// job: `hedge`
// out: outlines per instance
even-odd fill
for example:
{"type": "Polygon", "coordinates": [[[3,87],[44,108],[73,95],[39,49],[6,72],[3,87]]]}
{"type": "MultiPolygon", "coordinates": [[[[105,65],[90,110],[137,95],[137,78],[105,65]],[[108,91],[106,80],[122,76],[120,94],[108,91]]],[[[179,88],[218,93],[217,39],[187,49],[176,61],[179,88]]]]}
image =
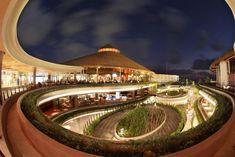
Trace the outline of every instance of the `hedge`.
{"type": "Polygon", "coordinates": [[[151,140],[145,141],[130,141],[123,143],[98,139],[78,134],[63,128],[59,124],[55,123],[43,115],[39,108],[36,105],[36,101],[41,95],[58,89],[52,89],[36,91],[25,96],[22,101],[21,106],[22,111],[31,123],[41,131],[50,137],[63,144],[78,150],[93,154],[105,156],[143,156],[143,154],[147,152],[151,152],[156,155],[163,155],[181,150],[189,147],[198,143],[203,140],[207,138],[221,128],[231,115],[232,111],[232,104],[226,97],[213,93],[213,97],[219,102],[214,113],[208,120],[200,124],[196,127],[182,133],[177,133],[173,135],[169,136],[165,136],[158,139],[151,140]]]}

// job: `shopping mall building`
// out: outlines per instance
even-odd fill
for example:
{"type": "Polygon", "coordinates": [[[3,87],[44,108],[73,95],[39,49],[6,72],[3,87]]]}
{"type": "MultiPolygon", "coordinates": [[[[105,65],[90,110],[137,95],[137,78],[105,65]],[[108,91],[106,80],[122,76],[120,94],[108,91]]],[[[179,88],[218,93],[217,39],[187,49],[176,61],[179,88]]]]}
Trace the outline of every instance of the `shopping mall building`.
{"type": "MultiPolygon", "coordinates": [[[[104,101],[110,103],[117,100],[121,102],[136,101],[150,93],[150,91],[156,89],[156,83],[176,82],[180,78],[176,75],[165,75],[157,74],[127,57],[117,48],[109,44],[99,48],[93,54],[68,61],[63,64],[57,64],[42,60],[34,57],[25,52],[19,43],[17,36],[17,25],[21,12],[29,1],[27,0],[1,0],[0,5],[0,77],[1,81],[0,86],[1,99],[0,112],[1,117],[0,142],[1,153],[7,156],[11,156],[10,154],[18,156],[36,157],[43,156],[94,156],[90,154],[70,148],[54,140],[44,134],[31,124],[22,111],[21,105],[22,101],[19,97],[24,96],[25,92],[39,92],[36,101],[36,96],[28,97],[29,103],[36,103],[35,106],[31,105],[25,109],[35,108],[36,110],[41,107],[43,110],[47,111],[48,106],[52,105],[54,108],[60,100],[66,106],[67,101],[73,102],[72,106],[75,106],[81,100],[81,105],[85,100],[91,104],[100,104],[104,101]],[[48,91],[51,91],[42,96],[40,92],[48,91]],[[46,88],[42,88],[34,89],[43,86],[46,88]],[[73,86],[65,86],[68,84],[73,86]],[[42,107],[43,103],[47,103],[42,107]],[[89,95],[89,97],[83,95],[89,95]]],[[[220,85],[234,87],[235,72],[235,64],[234,51],[230,51],[223,56],[215,61],[211,66],[211,70],[217,72],[217,81],[220,85]]],[[[226,0],[235,15],[235,0],[226,0]]],[[[84,141],[81,143],[86,144],[90,141],[95,142],[88,137],[82,137],[84,141]]],[[[204,146],[198,144],[199,150],[205,152],[204,146]]],[[[36,113],[30,112],[34,118],[40,116],[36,113]]],[[[113,109],[101,111],[106,113],[115,110],[113,109]]],[[[46,123],[50,121],[43,116],[42,118],[46,123]]],[[[212,151],[211,146],[206,146],[209,150],[212,151]]],[[[37,123],[38,127],[43,123],[37,123]]],[[[186,150],[190,152],[191,147],[186,150]]],[[[97,108],[102,105],[96,105],[97,108]]],[[[95,146],[98,142],[92,144],[95,146]]],[[[180,156],[186,153],[182,152],[180,156]]]]}
{"type": "Polygon", "coordinates": [[[216,80],[217,86],[227,89],[231,89],[235,90],[235,52],[233,48],[215,60],[213,62],[210,66],[210,69],[211,71],[216,73],[216,80]]]}

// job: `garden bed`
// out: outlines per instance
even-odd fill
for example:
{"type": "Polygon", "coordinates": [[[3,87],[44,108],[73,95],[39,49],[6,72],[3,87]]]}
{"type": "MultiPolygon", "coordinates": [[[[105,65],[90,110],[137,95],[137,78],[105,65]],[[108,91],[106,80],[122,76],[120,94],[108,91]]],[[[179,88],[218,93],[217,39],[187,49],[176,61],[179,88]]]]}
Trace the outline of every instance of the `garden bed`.
{"type": "Polygon", "coordinates": [[[119,122],[117,126],[117,130],[116,130],[119,136],[124,137],[133,137],[142,135],[152,131],[153,130],[159,126],[160,126],[161,123],[163,123],[165,116],[164,111],[160,109],[158,109],[154,106],[149,106],[145,107],[138,107],[131,111],[126,114],[123,119],[119,122]]]}
{"type": "Polygon", "coordinates": [[[21,103],[21,108],[23,112],[29,121],[36,127],[41,131],[50,137],[63,144],[75,149],[93,154],[105,156],[142,156],[147,151],[153,152],[156,156],[163,155],[178,151],[189,147],[198,143],[212,135],[222,127],[230,117],[233,109],[232,105],[228,98],[214,93],[213,91],[211,95],[217,100],[218,104],[214,113],[208,120],[202,123],[196,127],[182,133],[176,133],[169,136],[162,137],[158,139],[145,141],[131,141],[123,143],[119,143],[112,141],[102,140],[81,135],[75,133],[64,128],[53,122],[44,116],[40,110],[36,105],[37,100],[41,95],[57,89],[49,89],[47,90],[41,90],[30,93],[26,95],[23,99],[21,103]]]}

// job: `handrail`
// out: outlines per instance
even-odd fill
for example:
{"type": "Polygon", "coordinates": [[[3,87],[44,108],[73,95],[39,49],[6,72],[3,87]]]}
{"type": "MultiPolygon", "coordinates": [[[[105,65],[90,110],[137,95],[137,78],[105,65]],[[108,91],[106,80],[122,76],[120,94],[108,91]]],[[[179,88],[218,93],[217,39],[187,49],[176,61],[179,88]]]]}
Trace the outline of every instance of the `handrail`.
{"type": "Polygon", "coordinates": [[[2,109],[1,120],[1,132],[3,133],[3,137],[6,144],[11,155],[12,155],[13,157],[14,153],[11,148],[12,148],[12,146],[9,141],[7,128],[7,116],[9,112],[11,107],[16,103],[18,99],[25,91],[18,93],[14,95],[13,95],[6,100],[4,104],[2,109]]]}
{"type": "Polygon", "coordinates": [[[27,85],[23,86],[8,87],[2,88],[2,101],[4,102],[12,96],[18,93],[26,91],[30,89],[31,88],[27,85]]]}

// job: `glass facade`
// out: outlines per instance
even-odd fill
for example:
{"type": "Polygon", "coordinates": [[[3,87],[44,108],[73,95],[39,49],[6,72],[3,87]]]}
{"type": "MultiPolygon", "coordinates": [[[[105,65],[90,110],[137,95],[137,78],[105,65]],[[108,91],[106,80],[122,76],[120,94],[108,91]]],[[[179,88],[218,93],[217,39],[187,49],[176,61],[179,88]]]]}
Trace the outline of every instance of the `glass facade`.
{"type": "Polygon", "coordinates": [[[8,87],[21,86],[29,84],[30,80],[30,75],[27,73],[20,72],[12,70],[2,70],[2,87],[8,87]]]}

